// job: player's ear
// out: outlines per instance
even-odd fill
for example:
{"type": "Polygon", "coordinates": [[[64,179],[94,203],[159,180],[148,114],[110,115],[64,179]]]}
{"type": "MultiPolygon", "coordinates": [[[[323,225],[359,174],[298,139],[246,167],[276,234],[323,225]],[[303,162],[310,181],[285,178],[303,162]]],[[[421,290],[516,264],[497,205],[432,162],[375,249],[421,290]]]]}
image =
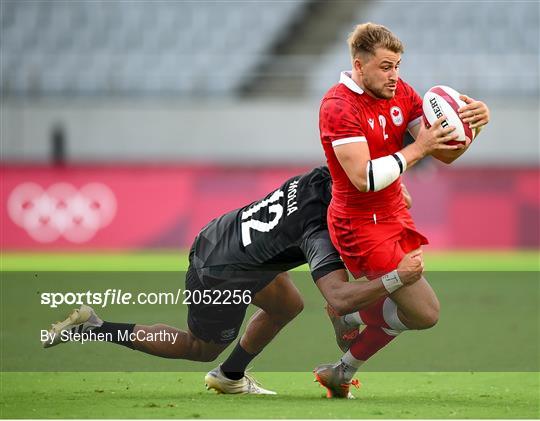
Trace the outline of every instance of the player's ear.
{"type": "Polygon", "coordinates": [[[357,72],[362,73],[362,66],[363,66],[360,58],[359,57],[355,57],[353,60],[353,69],[357,72]]]}

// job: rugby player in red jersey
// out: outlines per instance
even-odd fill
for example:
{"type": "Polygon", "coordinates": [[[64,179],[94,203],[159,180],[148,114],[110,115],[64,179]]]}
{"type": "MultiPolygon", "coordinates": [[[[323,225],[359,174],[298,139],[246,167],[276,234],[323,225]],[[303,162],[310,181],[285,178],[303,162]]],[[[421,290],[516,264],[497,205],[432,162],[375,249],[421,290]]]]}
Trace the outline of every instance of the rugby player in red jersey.
{"type": "MultiPolygon", "coordinates": [[[[418,232],[403,200],[400,175],[424,157],[431,155],[446,163],[451,163],[468,149],[471,139],[464,145],[448,145],[447,142],[457,138],[453,127],[442,128],[443,116],[428,129],[422,120],[422,100],[412,87],[399,78],[399,68],[404,47],[400,40],[384,26],[367,23],[357,26],[348,39],[352,62],[352,72],[342,72],[339,83],[330,88],[322,100],[319,119],[321,139],[333,181],[332,200],[328,209],[328,226],[332,241],[351,273],[357,278],[364,276],[371,280],[381,276],[388,290],[394,292],[359,312],[340,316],[329,308],[329,314],[334,324],[340,347],[344,350],[349,349],[337,363],[319,366],[314,370],[317,380],[329,390],[329,397],[348,397],[352,377],[362,364],[404,330],[430,328],[437,322],[439,315],[439,303],[433,290],[424,278],[412,285],[402,288],[399,276],[393,271],[406,253],[428,243],[427,239],[418,232]],[[403,141],[406,129],[416,141],[403,148],[403,141]],[[352,333],[354,339],[345,344],[342,336],[352,333]],[[367,327],[357,335],[360,324],[367,327]]],[[[478,131],[489,121],[489,108],[483,103],[462,95],[465,106],[459,109],[460,117],[478,131]]]]}

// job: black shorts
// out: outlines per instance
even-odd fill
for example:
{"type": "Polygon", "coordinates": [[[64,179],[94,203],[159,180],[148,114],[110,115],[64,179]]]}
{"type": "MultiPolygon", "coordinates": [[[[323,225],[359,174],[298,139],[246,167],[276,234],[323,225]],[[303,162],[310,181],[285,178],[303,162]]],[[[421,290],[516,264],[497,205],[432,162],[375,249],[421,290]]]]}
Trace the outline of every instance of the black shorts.
{"type": "Polygon", "coordinates": [[[237,337],[246,313],[249,303],[232,304],[217,304],[213,302],[206,304],[199,299],[205,291],[213,290],[203,285],[197,270],[190,266],[186,274],[186,278],[185,289],[191,292],[188,307],[188,326],[191,332],[198,338],[206,342],[212,342],[222,344],[226,344],[234,341],[237,337]],[[194,294],[194,290],[199,292],[194,294]]]}

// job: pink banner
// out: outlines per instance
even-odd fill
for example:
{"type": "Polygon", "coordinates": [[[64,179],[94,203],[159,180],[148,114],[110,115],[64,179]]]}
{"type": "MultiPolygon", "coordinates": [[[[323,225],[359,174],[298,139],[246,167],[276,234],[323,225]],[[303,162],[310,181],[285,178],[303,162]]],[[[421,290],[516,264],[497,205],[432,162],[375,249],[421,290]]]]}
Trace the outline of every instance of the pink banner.
{"type": "MultiPolygon", "coordinates": [[[[234,168],[207,166],[76,166],[60,167],[4,165],[0,168],[1,179],[2,223],[0,243],[2,250],[129,250],[151,248],[186,248],[203,225],[215,217],[260,198],[278,186],[286,179],[309,169],[304,167],[250,168],[234,168]]],[[[412,212],[418,227],[430,240],[432,248],[539,248],[539,169],[482,168],[468,169],[436,166],[413,171],[404,178],[414,200],[412,212]]]]}

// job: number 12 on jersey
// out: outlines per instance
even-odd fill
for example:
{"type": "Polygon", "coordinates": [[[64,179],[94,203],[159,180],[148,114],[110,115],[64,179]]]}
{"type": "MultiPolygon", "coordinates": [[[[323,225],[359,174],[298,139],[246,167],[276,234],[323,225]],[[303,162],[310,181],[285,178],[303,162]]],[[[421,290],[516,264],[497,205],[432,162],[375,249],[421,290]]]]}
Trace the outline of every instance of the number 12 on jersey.
{"type": "Polygon", "coordinates": [[[244,247],[250,245],[252,241],[251,236],[251,229],[261,232],[268,232],[276,227],[283,215],[284,211],[283,206],[278,202],[284,195],[283,191],[277,190],[267,199],[261,201],[242,213],[242,221],[241,225],[242,231],[242,242],[244,247]],[[252,218],[253,215],[260,210],[267,207],[270,215],[274,214],[271,220],[267,222],[260,221],[252,218]]]}

